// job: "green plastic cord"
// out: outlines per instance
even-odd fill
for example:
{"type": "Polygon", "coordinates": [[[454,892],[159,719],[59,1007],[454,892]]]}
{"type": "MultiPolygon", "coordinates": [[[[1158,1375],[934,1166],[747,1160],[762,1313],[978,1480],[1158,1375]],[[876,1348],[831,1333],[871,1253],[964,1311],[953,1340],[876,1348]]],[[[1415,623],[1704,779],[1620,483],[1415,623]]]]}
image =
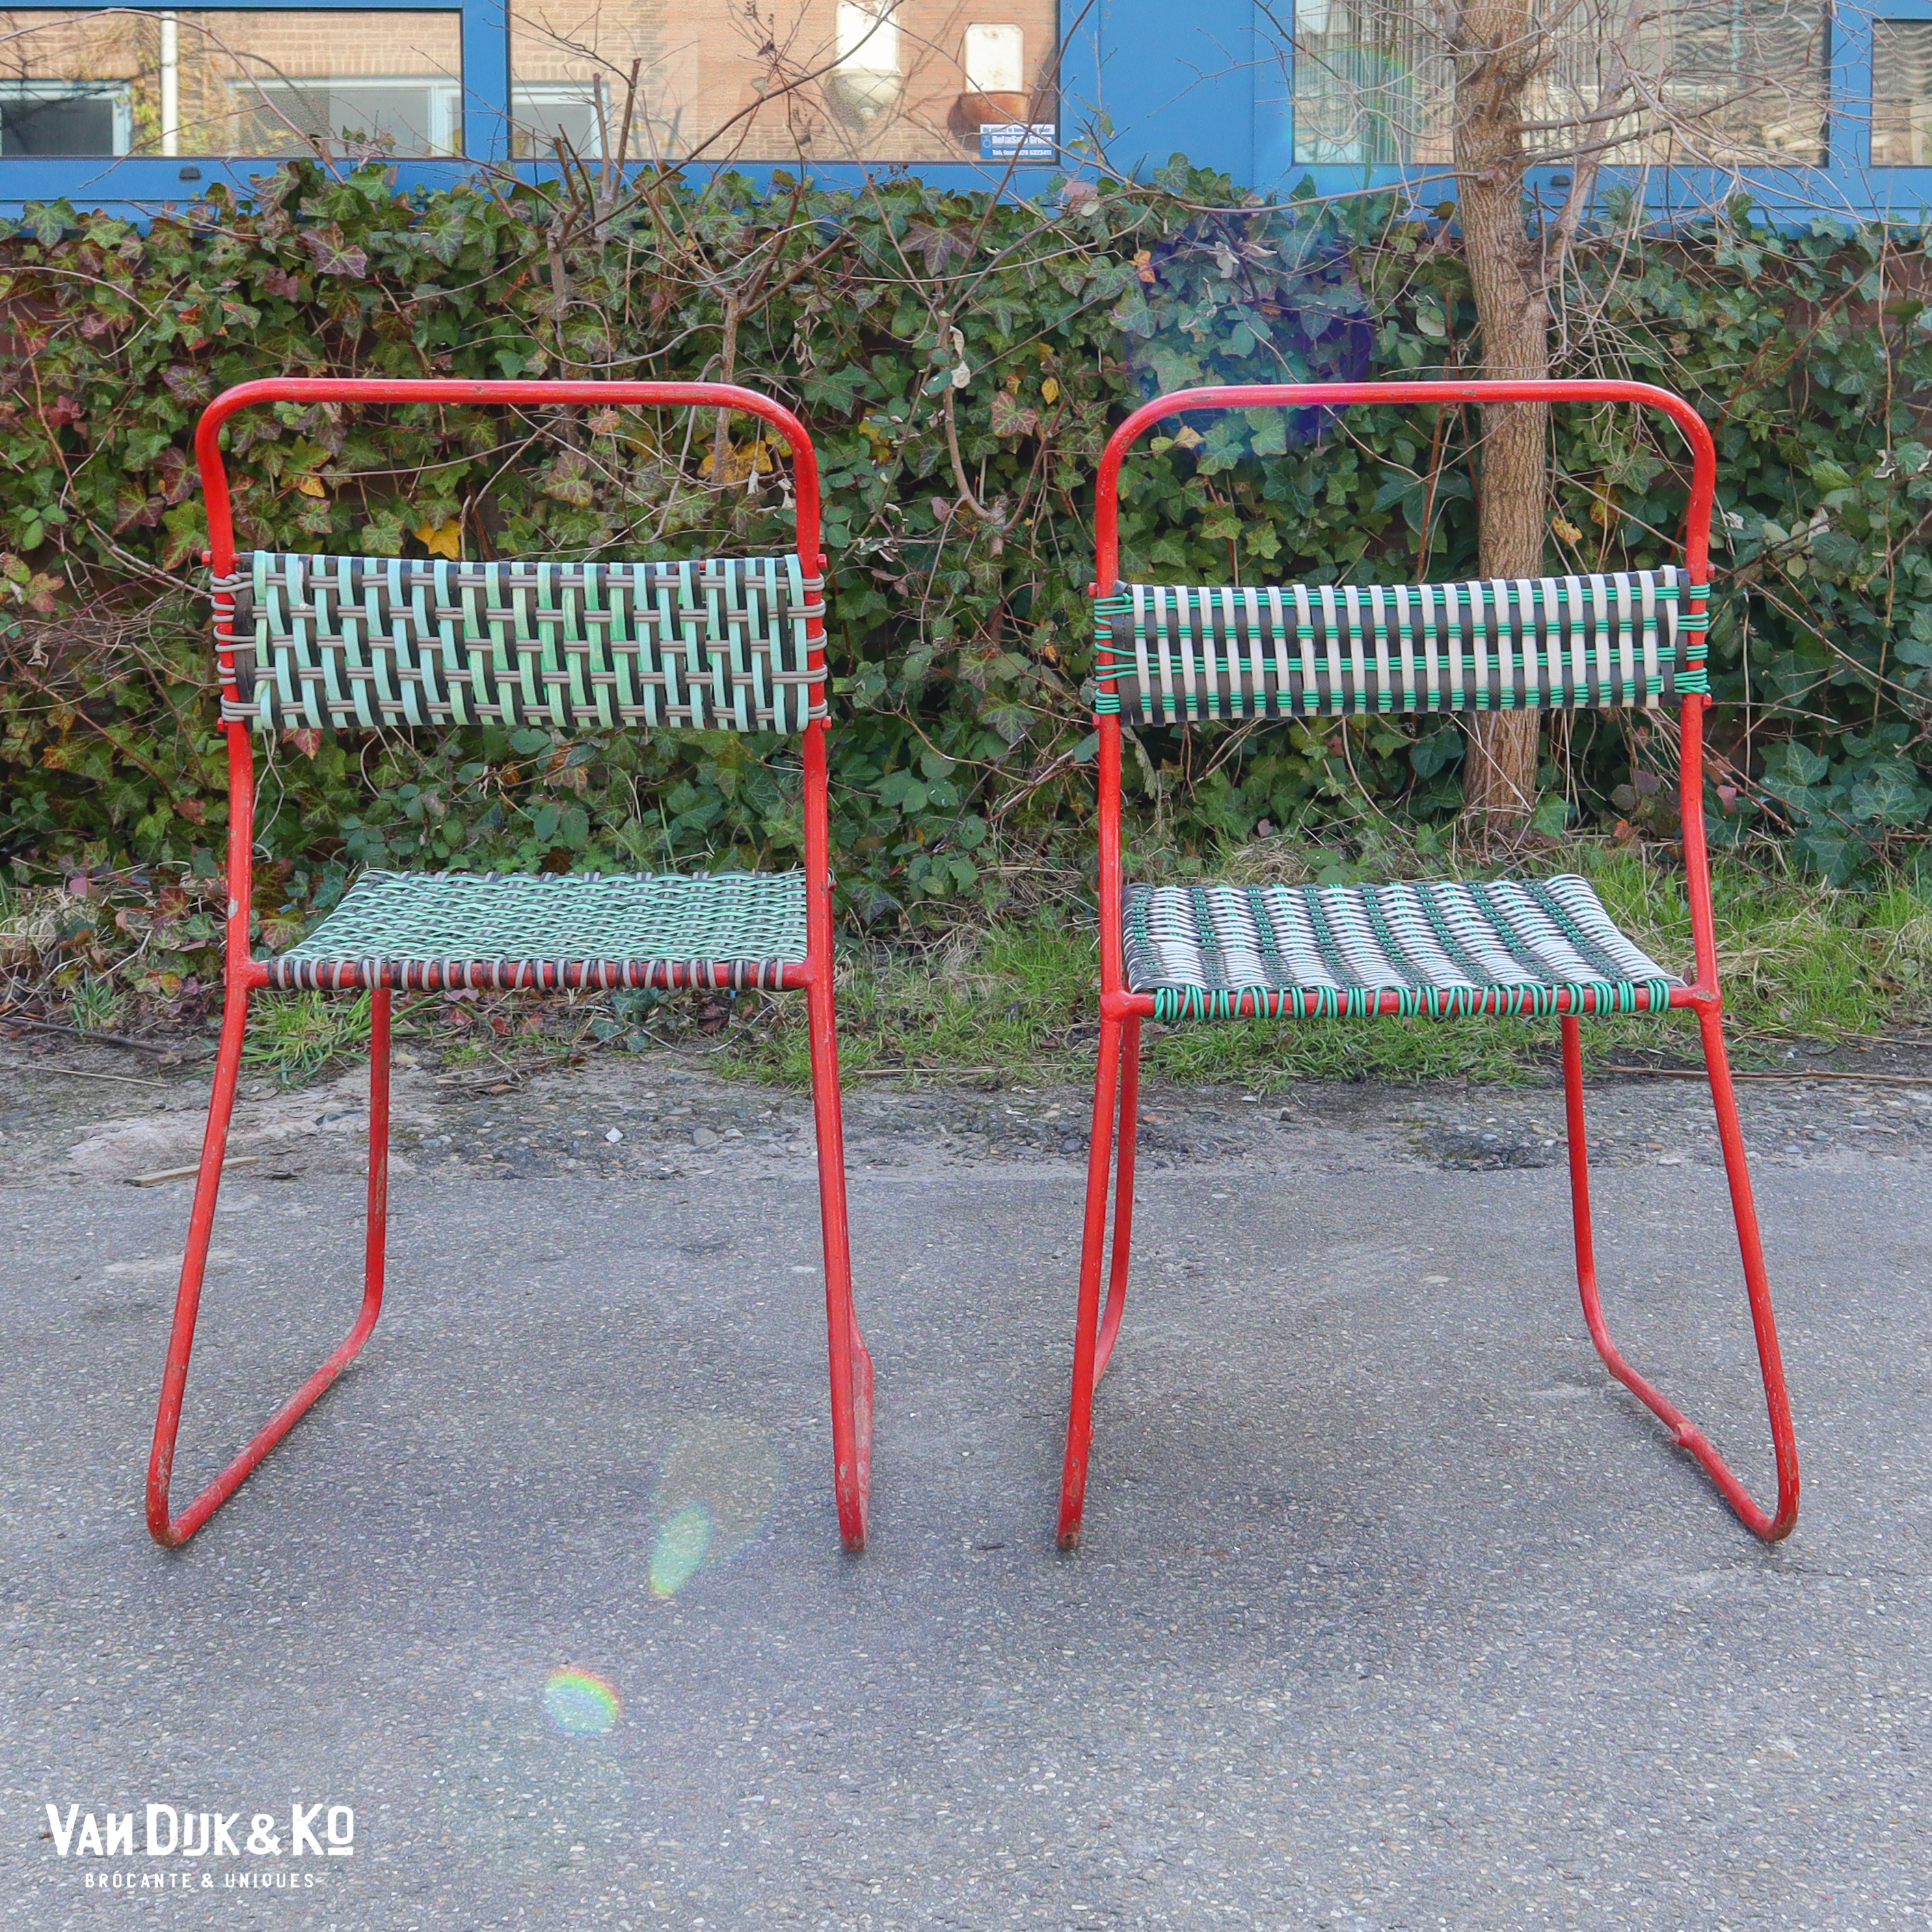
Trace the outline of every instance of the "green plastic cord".
{"type": "Polygon", "coordinates": [[[1187,1019],[1228,1020],[1242,1017],[1331,1018],[1376,1016],[1385,994],[1395,996],[1398,1016],[1440,1018],[1483,1016],[1548,1017],[1558,1014],[1568,995],[1569,1011],[1625,1013],[1667,1009],[1672,989],[1669,981],[1608,982],[1484,987],[1418,988],[1402,986],[1289,989],[1250,987],[1210,992],[1198,988],[1162,988],[1154,991],[1155,1019],[1166,1024],[1187,1019]],[[1239,1010],[1244,1000],[1252,1001],[1256,1011],[1246,1017],[1239,1010]]]}
{"type": "Polygon", "coordinates": [[[1707,584],[1686,586],[1684,595],[1687,602],[1706,601],[1707,608],[1700,612],[1687,612],[1678,618],[1678,630],[1684,637],[1684,662],[1676,676],[1676,690],[1679,695],[1696,692],[1708,695],[1710,690],[1707,663],[1707,642],[1710,613],[1707,605],[1711,587],[1707,584]]]}
{"type": "MultiPolygon", "coordinates": [[[[1095,675],[1096,683],[1108,681],[1132,666],[1132,658],[1115,653],[1113,624],[1132,616],[1132,593],[1118,590],[1106,596],[1092,598],[1095,627],[1095,675]]],[[[1096,716],[1120,714],[1121,707],[1118,692],[1096,691],[1093,709],[1096,716]]]]}

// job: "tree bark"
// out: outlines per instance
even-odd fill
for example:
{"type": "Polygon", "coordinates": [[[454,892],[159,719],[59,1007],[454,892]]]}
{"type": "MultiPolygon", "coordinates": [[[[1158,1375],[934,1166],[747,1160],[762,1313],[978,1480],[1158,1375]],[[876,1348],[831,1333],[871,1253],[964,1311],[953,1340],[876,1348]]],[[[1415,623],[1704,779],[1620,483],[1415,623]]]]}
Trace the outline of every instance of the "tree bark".
{"type": "MultiPolygon", "coordinates": [[[[1544,379],[1550,374],[1549,308],[1540,246],[1527,231],[1523,206],[1525,92],[1546,58],[1533,0],[1466,0],[1457,14],[1454,44],[1457,72],[1455,151],[1462,245],[1479,323],[1484,375],[1493,378],[1544,379]]],[[[1547,490],[1547,405],[1513,403],[1484,409],[1478,512],[1480,568],[1485,578],[1541,574],[1547,490]]],[[[1469,744],[1465,779],[1465,811],[1480,844],[1493,848],[1520,838],[1536,804],[1540,718],[1532,711],[1473,715],[1466,721],[1469,744]]]]}

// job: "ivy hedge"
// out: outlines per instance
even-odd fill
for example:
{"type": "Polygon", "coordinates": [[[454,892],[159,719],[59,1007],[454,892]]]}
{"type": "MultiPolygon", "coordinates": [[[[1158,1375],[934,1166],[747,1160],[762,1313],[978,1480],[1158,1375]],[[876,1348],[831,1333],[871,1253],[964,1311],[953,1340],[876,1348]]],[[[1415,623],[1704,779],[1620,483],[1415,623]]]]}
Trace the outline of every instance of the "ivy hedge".
{"type": "MultiPolygon", "coordinates": [[[[886,178],[859,192],[576,174],[545,188],[482,180],[430,196],[398,193],[380,168],[337,176],[303,164],[142,226],[56,203],[0,230],[0,845],[19,876],[212,870],[225,808],[208,648],[194,587],[206,526],[190,452],[197,410],[224,386],[268,373],[731,377],[783,397],[809,424],[824,463],[836,689],[835,834],[850,914],[887,925],[1004,901],[1032,872],[1079,863],[1088,823],[1090,476],[1107,430],[1145,394],[1190,382],[1433,372],[1470,363],[1474,311],[1451,232],[1390,202],[1266,203],[1178,161],[1154,179],[1023,206],[886,178]]],[[[1777,232],[1743,206],[1668,238],[1613,224],[1569,260],[1561,307],[1565,369],[1656,380],[1695,398],[1721,450],[1712,819],[1722,838],[1772,832],[1828,880],[1853,881],[1888,844],[1911,845],[1932,817],[1927,740],[1932,586],[1922,543],[1932,499],[1924,397],[1932,364],[1924,238],[1831,224],[1777,232]]],[[[674,554],[785,542],[784,473],[747,425],[680,413],[278,407],[242,420],[230,437],[244,542],[384,554],[674,554]]],[[[326,903],[355,865],[650,868],[785,862],[800,842],[794,760],[784,744],[718,736],[569,738],[484,729],[440,745],[290,734],[270,754],[260,818],[271,921],[326,903]]],[[[1132,462],[1123,524],[1127,569],[1203,582],[1472,574],[1481,451],[1463,412],[1388,410],[1214,417],[1171,426],[1132,462]]],[[[1452,722],[1379,719],[1138,736],[1130,770],[1142,838],[1184,866],[1260,834],[1310,828],[1362,797],[1426,830],[1455,813],[1462,740],[1452,722]]],[[[1684,484],[1682,450],[1624,412],[1574,410],[1554,428],[1552,567],[1622,568],[1668,556],[1684,484]]],[[[1669,724],[1594,712],[1552,726],[1540,822],[1664,836],[1669,724]]]]}

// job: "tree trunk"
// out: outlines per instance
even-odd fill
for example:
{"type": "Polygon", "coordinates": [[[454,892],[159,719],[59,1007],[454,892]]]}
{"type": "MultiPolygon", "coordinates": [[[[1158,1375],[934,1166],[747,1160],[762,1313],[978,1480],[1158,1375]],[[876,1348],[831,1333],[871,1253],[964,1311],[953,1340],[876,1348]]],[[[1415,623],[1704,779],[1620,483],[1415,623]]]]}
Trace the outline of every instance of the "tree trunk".
{"type": "MultiPolygon", "coordinates": [[[[1549,314],[1540,247],[1527,232],[1523,208],[1525,93],[1545,57],[1532,0],[1467,0],[1457,16],[1455,152],[1463,252],[1471,279],[1481,340],[1483,374],[1491,378],[1543,379],[1549,374],[1549,314]]],[[[1485,577],[1534,577],[1542,573],[1546,500],[1547,406],[1513,404],[1484,409],[1479,505],[1480,569],[1485,577]]],[[[1473,715],[1467,722],[1470,749],[1465,776],[1466,812],[1481,844],[1494,848],[1521,838],[1536,802],[1540,718],[1534,711],[1473,715]]]]}

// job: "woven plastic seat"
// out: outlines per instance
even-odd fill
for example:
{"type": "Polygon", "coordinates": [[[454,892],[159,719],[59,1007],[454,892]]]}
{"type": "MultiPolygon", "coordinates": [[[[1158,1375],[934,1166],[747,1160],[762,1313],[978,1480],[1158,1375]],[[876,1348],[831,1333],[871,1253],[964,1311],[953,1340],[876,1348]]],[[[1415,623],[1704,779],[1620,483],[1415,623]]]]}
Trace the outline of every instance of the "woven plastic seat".
{"type": "Polygon", "coordinates": [[[1492,1012],[1553,1014],[1562,1010],[1616,1012],[1664,1008],[1678,981],[1619,932],[1589,884],[1568,875],[1540,881],[1392,883],[1352,886],[1126,886],[1122,931],[1129,989],[1154,994],[1156,1019],[1243,1016],[1363,1016],[1388,1010],[1405,1015],[1492,1012]]]}
{"type": "Polygon", "coordinates": [[[807,957],[806,898],[803,874],[514,875],[380,872],[362,874],[338,906],[295,948],[263,962],[273,986],[336,989],[380,986],[400,988],[553,989],[565,986],[776,988],[794,982],[807,957]]]}

